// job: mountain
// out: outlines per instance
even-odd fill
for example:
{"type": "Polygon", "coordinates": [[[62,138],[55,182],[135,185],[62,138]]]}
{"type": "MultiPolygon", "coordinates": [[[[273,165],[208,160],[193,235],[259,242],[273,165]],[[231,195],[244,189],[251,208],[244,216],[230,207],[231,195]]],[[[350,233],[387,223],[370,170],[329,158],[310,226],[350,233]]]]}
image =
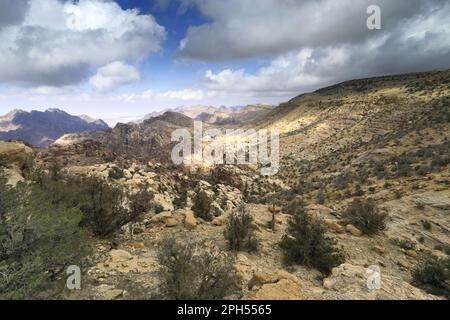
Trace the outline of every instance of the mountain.
{"type": "Polygon", "coordinates": [[[148,119],[140,123],[129,123],[125,124],[121,123],[117,124],[113,129],[109,130],[86,132],[70,134],[66,134],[54,142],[54,146],[66,146],[74,144],[78,144],[90,140],[99,142],[105,145],[112,151],[117,154],[127,158],[144,159],[152,159],[166,162],[170,157],[171,150],[174,144],[171,141],[171,135],[174,130],[181,128],[193,129],[194,120],[182,114],[169,111],[159,116],[148,119]]]}
{"type": "Polygon", "coordinates": [[[196,106],[181,106],[173,109],[169,109],[159,112],[153,112],[146,115],[140,122],[159,116],[168,111],[179,113],[187,116],[193,119],[215,125],[228,125],[247,124],[262,118],[272,110],[276,106],[266,105],[256,105],[229,107],[222,106],[220,107],[198,105],[196,106]]]}
{"type": "Polygon", "coordinates": [[[4,116],[0,117],[0,139],[5,140],[22,140],[37,147],[46,147],[50,145],[58,138],[67,133],[73,133],[97,130],[104,130],[109,128],[105,121],[93,119],[87,116],[73,116],[65,112],[58,109],[49,109],[43,112],[36,111],[27,112],[22,110],[13,110],[4,116]]]}
{"type": "MultiPolygon", "coordinates": [[[[74,293],[76,298],[114,298],[121,295],[131,299],[147,299],[148,291],[141,288],[157,288],[163,278],[156,272],[163,264],[156,258],[161,252],[163,239],[186,234],[205,245],[200,248],[206,252],[226,254],[224,233],[233,214],[241,214],[243,205],[254,220],[250,227],[255,233],[259,254],[239,253],[231,268],[240,275],[239,285],[242,292],[230,299],[333,299],[342,300],[365,299],[441,299],[450,292],[445,277],[433,281],[433,285],[416,281],[417,274],[426,281],[429,260],[440,274],[446,274],[450,252],[450,70],[445,71],[389,76],[349,81],[298,96],[269,111],[266,115],[242,127],[258,129],[277,128],[280,132],[280,165],[278,175],[264,178],[256,166],[221,165],[193,170],[173,165],[170,159],[172,131],[179,128],[192,128],[194,119],[179,113],[167,112],[139,123],[119,124],[114,129],[66,135],[49,148],[34,151],[20,143],[0,143],[0,167],[11,184],[27,179],[32,166],[51,169],[55,162],[64,165],[64,171],[74,175],[92,175],[104,179],[111,185],[124,190],[141,190],[145,187],[152,192],[150,209],[140,216],[131,230],[116,224],[117,245],[105,245],[105,238],[89,237],[98,263],[86,271],[86,286],[74,293]],[[285,239],[296,240],[290,251],[304,248],[303,243],[315,243],[314,254],[307,253],[313,263],[297,262],[288,268],[282,256],[290,249],[279,245],[285,239]],[[292,212],[303,215],[303,209],[310,219],[300,219],[311,232],[292,233],[292,212]],[[374,271],[379,269],[382,273],[381,290],[367,290],[368,269],[374,271]],[[199,202],[207,206],[211,222],[205,221],[195,207],[199,202]],[[342,260],[329,259],[331,251],[342,254],[342,260]],[[317,263],[324,263],[331,272],[322,271],[317,263]],[[435,285],[448,291],[435,291],[435,285]],[[105,279],[109,280],[107,284],[97,285],[105,279]],[[206,195],[199,198],[200,190],[206,195]]],[[[101,219],[106,226],[117,220],[101,219]]],[[[295,224],[298,231],[305,231],[304,227],[295,224]]],[[[108,209],[109,204],[98,204],[108,209]]]]}

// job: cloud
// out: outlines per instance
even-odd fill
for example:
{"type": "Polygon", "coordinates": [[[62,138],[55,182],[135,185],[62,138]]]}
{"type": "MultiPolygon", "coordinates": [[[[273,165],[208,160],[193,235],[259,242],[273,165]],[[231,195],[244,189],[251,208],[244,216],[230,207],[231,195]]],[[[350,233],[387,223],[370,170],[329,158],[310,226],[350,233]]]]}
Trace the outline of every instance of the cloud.
{"type": "MultiPolygon", "coordinates": [[[[137,9],[123,10],[115,1],[99,0],[62,1],[54,0],[18,1],[27,4],[26,14],[19,10],[22,14],[0,30],[0,82],[6,82],[34,86],[61,86],[77,84],[88,78],[91,74],[92,70],[115,61],[135,61],[145,58],[150,54],[160,50],[166,35],[164,27],[160,26],[151,15],[141,15],[137,9]]],[[[1,12],[0,17],[0,26],[6,24],[1,12]]]]}
{"type": "Polygon", "coordinates": [[[0,1],[0,29],[5,26],[14,25],[12,24],[20,23],[24,18],[29,6],[28,0],[16,0],[12,1],[0,1]]]}
{"type": "Polygon", "coordinates": [[[173,91],[173,90],[165,92],[159,94],[158,97],[165,99],[184,100],[184,101],[195,100],[201,100],[204,98],[204,94],[202,90],[184,89],[185,90],[173,91]]]}
{"type": "Polygon", "coordinates": [[[289,0],[260,0],[256,3],[252,0],[189,0],[197,6],[202,13],[213,21],[197,26],[190,27],[185,38],[181,41],[178,53],[178,57],[206,60],[221,60],[235,58],[244,58],[259,57],[263,55],[282,54],[290,51],[310,47],[314,48],[333,45],[363,43],[382,34],[387,34],[393,30],[418,17],[435,14],[437,10],[445,6],[449,2],[444,0],[343,0],[339,1],[331,0],[307,0],[303,1],[289,0]],[[367,7],[372,4],[380,5],[382,12],[382,21],[383,29],[379,32],[375,32],[366,28],[367,7]]]}
{"type": "Polygon", "coordinates": [[[182,102],[187,101],[200,101],[207,97],[211,94],[206,93],[202,90],[198,89],[186,88],[187,89],[175,90],[171,90],[159,92],[155,91],[151,89],[144,91],[141,93],[123,94],[116,98],[119,100],[131,103],[146,101],[157,101],[161,102],[174,101],[182,102]]]}
{"type": "MultiPolygon", "coordinates": [[[[387,74],[402,73],[442,69],[450,67],[450,23],[448,19],[450,15],[450,3],[446,2],[439,10],[430,11],[426,14],[416,15],[406,20],[385,32],[375,32],[375,36],[371,36],[364,40],[352,42],[350,40],[342,43],[325,43],[318,46],[310,45],[278,55],[255,72],[250,73],[243,69],[207,70],[203,76],[208,90],[221,93],[238,94],[257,97],[277,97],[288,99],[297,94],[342,81],[356,78],[369,77],[387,74]]],[[[434,1],[435,5],[442,2],[434,1]]]]}
{"type": "Polygon", "coordinates": [[[90,79],[90,83],[95,90],[100,92],[104,92],[112,90],[117,88],[123,85],[132,83],[140,80],[140,74],[138,70],[133,66],[127,65],[120,61],[115,61],[104,66],[98,69],[97,73],[90,79]]]}

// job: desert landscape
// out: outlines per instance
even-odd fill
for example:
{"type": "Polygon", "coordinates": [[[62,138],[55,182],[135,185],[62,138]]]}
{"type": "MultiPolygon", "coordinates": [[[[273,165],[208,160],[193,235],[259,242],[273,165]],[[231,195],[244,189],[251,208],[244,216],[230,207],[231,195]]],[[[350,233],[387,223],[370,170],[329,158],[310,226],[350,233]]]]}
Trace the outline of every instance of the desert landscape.
{"type": "Polygon", "coordinates": [[[72,304],[69,311],[77,301],[116,301],[113,308],[121,308],[123,301],[141,301],[150,314],[162,307],[165,316],[201,318],[232,316],[279,316],[281,311],[297,312],[309,303],[314,310],[338,313],[347,300],[412,300],[448,301],[450,297],[450,33],[450,1],[435,0],[226,0],[0,0],[0,300],[41,300],[72,304]]]}
{"type": "Polygon", "coordinates": [[[55,294],[64,299],[192,299],[197,298],[252,299],[445,299],[448,295],[450,183],[450,71],[438,71],[349,81],[299,96],[246,123],[247,128],[278,128],[280,132],[281,163],[279,173],[272,177],[261,176],[256,166],[217,165],[212,168],[175,166],[170,161],[171,142],[170,134],[176,127],[192,128],[194,120],[183,114],[170,111],[139,123],[119,124],[111,130],[64,135],[47,148],[37,148],[20,141],[0,142],[2,173],[2,258],[1,269],[11,280],[1,285],[2,297],[50,297],[55,294]],[[63,270],[74,259],[83,267],[82,290],[70,291],[64,288],[66,278],[63,270]],[[370,266],[379,266],[382,276],[381,289],[368,290],[366,269],[370,266]],[[35,260],[36,249],[51,257],[57,255],[59,259],[35,260]],[[22,286],[23,279],[33,280],[29,286],[22,286]]]}

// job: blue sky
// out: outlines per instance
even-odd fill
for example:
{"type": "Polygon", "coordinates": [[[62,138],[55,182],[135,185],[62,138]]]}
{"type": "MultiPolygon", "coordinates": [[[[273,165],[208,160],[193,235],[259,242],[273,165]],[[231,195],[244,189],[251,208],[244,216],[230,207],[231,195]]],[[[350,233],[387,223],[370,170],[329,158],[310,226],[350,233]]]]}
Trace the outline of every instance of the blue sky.
{"type": "Polygon", "coordinates": [[[85,114],[106,119],[126,120],[157,110],[184,105],[242,105],[254,103],[277,103],[285,101],[301,93],[349,79],[389,74],[450,68],[450,2],[441,0],[324,0],[319,2],[311,0],[116,0],[18,0],[0,2],[0,115],[15,108],[43,110],[49,108],[59,108],[74,114],[85,114]],[[369,30],[366,25],[367,7],[372,4],[379,5],[381,12],[382,30],[369,30]]]}

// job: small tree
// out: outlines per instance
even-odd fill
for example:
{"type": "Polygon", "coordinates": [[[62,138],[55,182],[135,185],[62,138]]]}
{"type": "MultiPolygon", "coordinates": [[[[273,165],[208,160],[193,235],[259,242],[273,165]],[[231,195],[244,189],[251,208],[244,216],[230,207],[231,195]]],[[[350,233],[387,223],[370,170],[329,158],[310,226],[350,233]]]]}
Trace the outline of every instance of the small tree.
{"type": "Polygon", "coordinates": [[[305,211],[302,206],[297,206],[288,223],[287,233],[283,238],[280,244],[284,254],[285,262],[289,264],[296,263],[315,268],[324,273],[329,274],[333,268],[343,263],[344,259],[342,253],[333,247],[331,240],[325,236],[326,228],[322,222],[312,220],[305,211]]]}
{"type": "Polygon", "coordinates": [[[194,198],[194,203],[192,209],[196,215],[196,216],[201,218],[207,221],[211,221],[213,219],[213,215],[212,215],[210,210],[212,201],[204,190],[199,190],[194,198]]]}
{"type": "Polygon", "coordinates": [[[438,259],[430,257],[426,257],[424,261],[423,261],[413,270],[412,275],[414,283],[428,292],[432,294],[446,296],[444,297],[450,298],[450,258],[444,259],[438,259]]]}
{"type": "Polygon", "coordinates": [[[321,189],[323,188],[319,189],[317,197],[317,204],[323,205],[324,204],[326,199],[325,196],[323,189],[321,189]]]}
{"type": "Polygon", "coordinates": [[[351,205],[347,209],[344,213],[343,216],[345,223],[351,224],[358,228],[364,233],[368,235],[372,235],[377,233],[385,229],[385,224],[386,214],[380,212],[372,199],[355,199],[351,205]]]}
{"type": "Polygon", "coordinates": [[[232,258],[222,254],[215,249],[207,250],[205,244],[201,242],[196,242],[187,237],[182,237],[178,239],[172,237],[163,239],[158,256],[158,260],[162,267],[160,271],[162,281],[161,292],[167,299],[182,300],[222,299],[227,296],[235,293],[239,293],[239,288],[240,278],[234,268],[234,262],[232,258]]]}
{"type": "Polygon", "coordinates": [[[236,251],[246,250],[250,252],[257,250],[258,244],[257,240],[254,234],[253,226],[252,225],[253,219],[247,208],[244,206],[240,206],[235,213],[234,211],[231,215],[224,233],[225,238],[228,244],[229,249],[236,251]]]}

